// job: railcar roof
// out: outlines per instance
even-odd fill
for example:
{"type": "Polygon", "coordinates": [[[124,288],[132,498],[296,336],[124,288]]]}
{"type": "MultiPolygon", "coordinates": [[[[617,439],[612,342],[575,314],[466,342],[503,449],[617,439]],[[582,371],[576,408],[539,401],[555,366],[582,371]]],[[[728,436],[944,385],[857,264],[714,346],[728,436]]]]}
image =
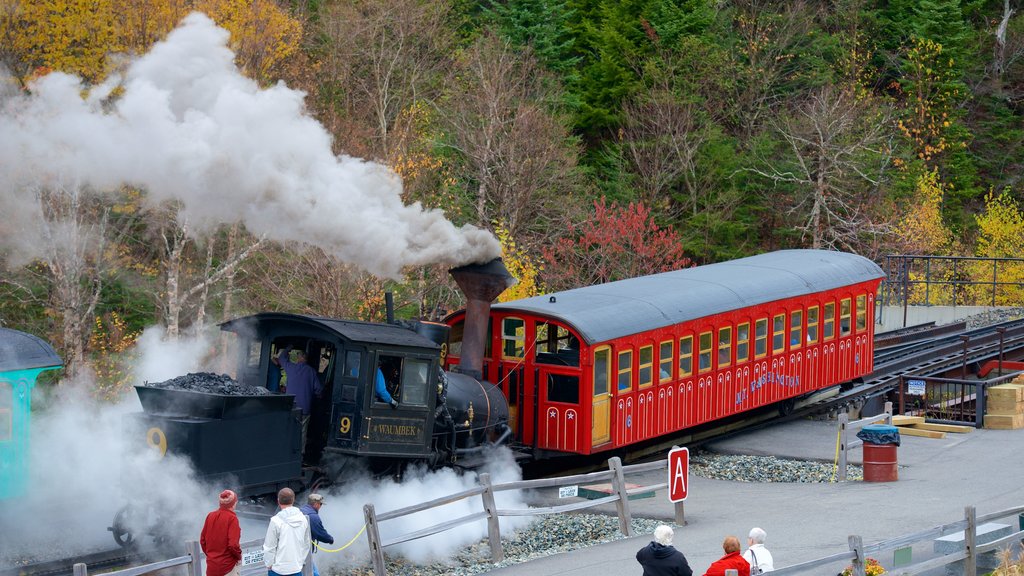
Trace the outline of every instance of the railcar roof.
{"type": "Polygon", "coordinates": [[[435,349],[439,348],[438,344],[414,331],[399,325],[354,321],[286,313],[261,313],[231,320],[220,325],[222,330],[241,333],[254,329],[258,326],[267,326],[275,323],[292,322],[318,327],[337,334],[350,341],[377,346],[406,346],[435,349]]]}
{"type": "Polygon", "coordinates": [[[0,372],[41,368],[57,367],[62,365],[61,359],[47,342],[36,336],[8,328],[0,328],[0,372]]]}
{"type": "Polygon", "coordinates": [[[805,294],[833,289],[885,277],[882,271],[872,260],[854,254],[821,250],[782,250],[735,260],[569,290],[493,305],[495,311],[521,311],[562,321],[576,329],[589,345],[719,313],[805,294]]]}

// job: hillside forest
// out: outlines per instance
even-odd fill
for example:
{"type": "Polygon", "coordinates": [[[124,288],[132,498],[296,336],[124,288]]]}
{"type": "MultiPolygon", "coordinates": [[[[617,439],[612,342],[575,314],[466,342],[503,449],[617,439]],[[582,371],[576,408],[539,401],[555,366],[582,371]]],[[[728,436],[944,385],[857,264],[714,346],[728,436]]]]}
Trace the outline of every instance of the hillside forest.
{"type": "MultiPolygon", "coordinates": [[[[889,254],[1021,257],[1024,250],[1024,5],[1018,0],[0,0],[0,111],[63,73],[78,79],[80,98],[111,110],[126,93],[127,68],[161,42],[192,12],[202,12],[224,30],[238,71],[269,94],[284,87],[304,92],[303,110],[329,133],[331,152],[382,164],[401,180],[401,201],[441,211],[454,225],[472,224],[497,236],[508,268],[521,280],[503,300],[793,247],[848,250],[879,260],[889,254]]],[[[158,324],[169,339],[216,331],[218,321],[260,311],[283,311],[367,320],[383,320],[385,292],[394,292],[398,316],[437,319],[462,304],[444,263],[419,263],[382,276],[301,240],[277,242],[237,221],[199,226],[177,201],[157,198],[144,185],[84,185],[64,174],[26,186],[0,177],[0,325],[26,331],[52,341],[67,362],[67,373],[93,375],[97,397],[117,397],[129,384],[132,347],[145,328],[158,324]],[[31,258],[14,240],[43,229],[31,258]],[[33,218],[13,218],[11,204],[30,205],[33,218]]],[[[346,212],[329,215],[341,227],[358,230],[361,221],[346,212]]],[[[1000,272],[1024,282],[1024,266],[1000,272]]],[[[209,190],[210,204],[224,191],[209,190]]]]}

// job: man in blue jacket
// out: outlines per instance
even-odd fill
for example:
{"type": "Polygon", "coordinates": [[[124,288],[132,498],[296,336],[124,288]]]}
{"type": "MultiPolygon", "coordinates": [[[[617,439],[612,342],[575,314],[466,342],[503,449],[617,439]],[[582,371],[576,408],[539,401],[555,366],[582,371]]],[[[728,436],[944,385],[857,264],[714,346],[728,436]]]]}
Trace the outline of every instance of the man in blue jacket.
{"type": "MultiPolygon", "coordinates": [[[[300,509],[303,514],[308,517],[312,539],[315,543],[319,541],[328,544],[333,544],[335,539],[327,532],[318,513],[324,502],[324,498],[321,494],[311,493],[307,499],[307,504],[303,505],[300,509]]],[[[314,576],[319,576],[318,570],[314,561],[313,568],[314,576]]]]}

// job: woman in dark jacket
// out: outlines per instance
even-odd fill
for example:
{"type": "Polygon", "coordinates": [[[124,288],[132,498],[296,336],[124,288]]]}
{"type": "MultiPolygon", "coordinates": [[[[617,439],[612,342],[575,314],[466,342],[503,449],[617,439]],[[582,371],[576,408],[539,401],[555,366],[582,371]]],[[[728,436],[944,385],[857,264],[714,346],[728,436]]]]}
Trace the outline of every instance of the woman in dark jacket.
{"type": "Polygon", "coordinates": [[[672,528],[666,525],[659,525],[654,532],[654,541],[637,552],[636,559],[644,568],[643,576],[692,576],[693,573],[684,555],[672,546],[672,542],[674,534],[672,528]]]}

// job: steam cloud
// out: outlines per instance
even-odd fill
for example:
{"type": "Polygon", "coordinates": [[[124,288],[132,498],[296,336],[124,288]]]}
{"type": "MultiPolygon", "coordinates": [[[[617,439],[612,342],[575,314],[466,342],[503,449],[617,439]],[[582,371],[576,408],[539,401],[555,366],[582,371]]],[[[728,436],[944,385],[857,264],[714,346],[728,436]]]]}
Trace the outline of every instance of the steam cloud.
{"type": "MultiPolygon", "coordinates": [[[[323,545],[328,549],[336,549],[346,544],[363,526],[363,505],[369,503],[374,505],[377,514],[417,504],[470,489],[478,485],[475,475],[461,475],[451,469],[428,471],[423,470],[406,475],[402,482],[362,480],[328,491],[325,502],[319,513],[325,527],[335,539],[335,545],[323,545]]],[[[486,520],[464,524],[436,535],[386,548],[388,556],[400,555],[415,563],[443,561],[463,547],[479,542],[487,536],[486,520]]],[[[482,511],[480,497],[471,497],[445,506],[379,523],[379,530],[383,541],[482,511]]],[[[360,536],[348,549],[338,553],[319,553],[314,557],[318,567],[341,567],[367,562],[369,557],[365,536],[360,536]]],[[[490,473],[492,484],[521,480],[521,471],[506,448],[493,451],[482,471],[490,473]]],[[[528,507],[519,491],[495,492],[495,504],[500,509],[518,509],[528,507]]],[[[502,517],[500,521],[503,537],[531,523],[529,517],[502,517]]]]}
{"type": "Polygon", "coordinates": [[[121,84],[118,78],[92,90],[84,100],[82,80],[62,73],[51,73],[34,83],[30,94],[0,94],[0,205],[9,225],[0,227],[3,243],[16,249],[12,253],[24,263],[39,255],[34,230],[42,219],[37,196],[46,189],[113,189],[125,183],[145,188],[147,202],[179,201],[182,216],[193,231],[204,231],[222,223],[242,221],[251,232],[279,241],[299,241],[320,247],[337,258],[380,276],[399,278],[403,266],[436,263],[455,265],[486,261],[500,255],[500,245],[490,232],[468,225],[456,229],[439,211],[402,203],[400,178],[383,165],[332,153],[330,134],[303,109],[304,94],[280,84],[265,90],[240,74],[227,47],[228,33],[202,14],[192,13],[162,42],[129,66],[121,84]],[[111,97],[118,86],[124,91],[111,97]]]}

